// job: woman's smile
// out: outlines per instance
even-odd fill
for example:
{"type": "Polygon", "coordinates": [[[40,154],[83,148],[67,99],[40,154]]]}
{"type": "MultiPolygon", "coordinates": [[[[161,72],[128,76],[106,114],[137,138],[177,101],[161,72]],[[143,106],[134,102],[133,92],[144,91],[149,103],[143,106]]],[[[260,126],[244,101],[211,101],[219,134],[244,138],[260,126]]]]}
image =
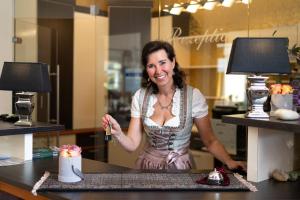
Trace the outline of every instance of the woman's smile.
{"type": "Polygon", "coordinates": [[[156,75],[155,76],[156,79],[161,80],[159,79],[164,79],[166,76],[165,72],[164,74],[156,75]]]}

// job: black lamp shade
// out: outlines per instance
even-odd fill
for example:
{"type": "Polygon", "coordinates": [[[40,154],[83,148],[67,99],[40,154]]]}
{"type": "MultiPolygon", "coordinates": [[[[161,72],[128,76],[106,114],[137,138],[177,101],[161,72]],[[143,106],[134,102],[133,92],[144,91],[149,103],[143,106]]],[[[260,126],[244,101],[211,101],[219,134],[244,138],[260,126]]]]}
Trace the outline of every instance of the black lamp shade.
{"type": "Polygon", "coordinates": [[[288,38],[250,38],[236,38],[233,42],[227,70],[226,74],[257,74],[255,75],[264,74],[287,74],[291,73],[291,66],[289,62],[288,51],[288,38]]]}
{"type": "Polygon", "coordinates": [[[48,70],[48,65],[44,63],[17,62],[4,62],[0,80],[0,90],[18,91],[29,92],[51,92],[51,87],[48,70]]]}

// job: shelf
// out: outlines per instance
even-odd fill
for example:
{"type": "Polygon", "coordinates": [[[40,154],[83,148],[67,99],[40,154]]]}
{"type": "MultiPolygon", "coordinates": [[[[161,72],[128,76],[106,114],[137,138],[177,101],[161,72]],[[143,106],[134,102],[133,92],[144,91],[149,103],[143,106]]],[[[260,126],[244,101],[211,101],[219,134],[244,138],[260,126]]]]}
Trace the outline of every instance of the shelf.
{"type": "Polygon", "coordinates": [[[205,96],[206,100],[225,100],[225,97],[221,96],[205,96]]]}
{"type": "MultiPolygon", "coordinates": [[[[104,129],[101,127],[97,128],[92,128],[76,129],[72,129],[60,131],[59,135],[70,135],[83,134],[87,134],[92,132],[96,133],[97,132],[101,133],[104,132],[104,129]]],[[[36,136],[40,136],[42,137],[46,136],[51,132],[45,132],[41,133],[37,132],[39,133],[34,133],[35,138],[36,136]]]]}
{"type": "Polygon", "coordinates": [[[45,132],[62,131],[64,130],[64,126],[63,125],[51,124],[40,122],[35,122],[34,121],[33,126],[28,127],[22,126],[17,126],[12,123],[0,121],[0,136],[15,135],[23,134],[27,134],[45,132]]]}

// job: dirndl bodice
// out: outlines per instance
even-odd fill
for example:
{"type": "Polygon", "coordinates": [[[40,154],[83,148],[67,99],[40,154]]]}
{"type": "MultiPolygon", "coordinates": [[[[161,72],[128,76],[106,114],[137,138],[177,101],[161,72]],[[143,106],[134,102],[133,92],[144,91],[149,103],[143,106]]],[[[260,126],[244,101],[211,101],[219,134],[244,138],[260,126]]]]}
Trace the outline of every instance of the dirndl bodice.
{"type": "Polygon", "coordinates": [[[159,126],[154,125],[148,126],[145,122],[144,124],[147,111],[149,107],[149,97],[152,93],[152,90],[149,88],[141,90],[140,97],[141,102],[140,103],[142,115],[142,121],[145,133],[147,138],[146,143],[143,150],[140,154],[136,162],[136,167],[140,169],[192,169],[192,164],[188,150],[189,148],[191,133],[193,123],[192,114],[192,105],[193,87],[185,85],[180,91],[180,103],[179,126],[175,127],[171,126],[159,126]]]}

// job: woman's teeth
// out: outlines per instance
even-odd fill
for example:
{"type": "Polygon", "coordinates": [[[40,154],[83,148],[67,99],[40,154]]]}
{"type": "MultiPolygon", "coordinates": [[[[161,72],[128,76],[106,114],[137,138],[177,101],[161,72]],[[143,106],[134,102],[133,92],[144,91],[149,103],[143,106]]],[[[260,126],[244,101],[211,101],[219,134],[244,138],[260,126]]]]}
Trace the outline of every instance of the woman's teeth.
{"type": "Polygon", "coordinates": [[[161,75],[154,77],[157,79],[161,79],[165,78],[166,75],[161,75]]]}

